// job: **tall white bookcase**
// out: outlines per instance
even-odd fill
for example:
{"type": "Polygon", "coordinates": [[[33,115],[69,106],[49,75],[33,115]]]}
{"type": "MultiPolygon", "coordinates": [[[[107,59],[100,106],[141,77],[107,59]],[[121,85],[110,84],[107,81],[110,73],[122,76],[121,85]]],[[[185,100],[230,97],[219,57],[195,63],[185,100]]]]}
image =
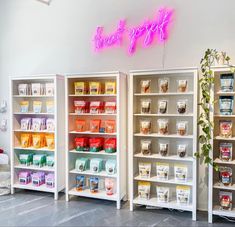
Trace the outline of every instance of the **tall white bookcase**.
{"type": "Polygon", "coordinates": [[[209,178],[208,195],[209,199],[208,210],[208,219],[211,224],[213,221],[213,215],[219,216],[230,217],[235,218],[235,183],[234,185],[235,179],[234,173],[235,171],[235,157],[234,153],[235,141],[235,129],[234,125],[235,113],[235,107],[233,107],[233,111],[232,115],[220,115],[219,98],[221,96],[234,96],[235,92],[222,92],[220,88],[220,74],[226,74],[231,73],[230,68],[221,66],[222,67],[213,67],[212,69],[215,80],[213,87],[211,89],[211,96],[215,102],[211,107],[210,118],[214,123],[214,129],[212,132],[213,138],[211,142],[212,146],[212,150],[211,157],[216,164],[220,167],[231,167],[233,172],[232,179],[232,186],[225,186],[219,182],[219,173],[211,166],[209,166],[209,178]],[[220,191],[231,192],[233,198],[232,210],[222,210],[220,207],[220,202],[219,193],[220,191]],[[232,143],[233,147],[232,161],[220,161],[220,143],[225,143],[232,143]],[[224,138],[220,136],[220,126],[219,124],[220,120],[232,120],[233,126],[232,134],[233,133],[232,138],[224,138]]]}
{"type": "Polygon", "coordinates": [[[66,199],[68,202],[71,196],[87,197],[91,198],[108,200],[112,201],[116,201],[117,209],[120,209],[122,200],[126,199],[126,174],[127,176],[126,168],[127,156],[126,133],[127,129],[126,122],[127,117],[126,104],[126,75],[117,71],[113,72],[98,73],[86,74],[78,74],[68,75],[66,79],[66,199]],[[117,142],[117,149],[116,153],[106,153],[104,150],[99,152],[81,151],[79,152],[75,150],[74,143],[74,139],[77,137],[82,137],[84,136],[90,138],[96,137],[111,138],[116,138],[117,142]],[[116,114],[92,114],[88,113],[80,114],[76,114],[74,108],[74,100],[95,101],[100,101],[104,102],[109,101],[115,101],[117,107],[116,114]],[[100,173],[94,173],[89,170],[81,172],[76,171],[75,166],[76,158],[84,157],[89,159],[96,158],[100,158],[103,160],[103,164],[110,159],[116,160],[116,165],[117,169],[115,175],[108,175],[105,171],[105,165],[100,173]],[[112,134],[101,132],[93,133],[89,131],[82,132],[78,132],[74,130],[75,121],[77,118],[86,120],[88,122],[93,119],[100,119],[103,121],[110,119],[116,120],[116,133],[110,133],[112,134]],[[74,82],[100,82],[103,86],[106,81],[116,81],[116,94],[103,94],[105,93],[94,95],[89,94],[81,95],[75,95],[75,91],[74,82]],[[101,181],[109,177],[114,178],[116,182],[115,191],[114,195],[107,195],[104,187],[101,187],[97,193],[91,193],[89,187],[89,183],[87,179],[91,177],[98,177],[101,181]],[[86,188],[81,191],[77,191],[75,178],[80,175],[86,177],[86,188]]]}
{"type": "Polygon", "coordinates": [[[132,211],[135,205],[151,206],[192,212],[192,219],[196,221],[197,195],[197,161],[193,154],[197,151],[197,93],[198,73],[196,68],[187,68],[183,69],[161,70],[135,71],[130,71],[130,78],[129,103],[129,131],[129,170],[130,210],[132,211]],[[180,204],[176,202],[176,185],[189,186],[191,192],[189,204],[180,204]],[[170,168],[169,175],[169,180],[159,180],[156,176],[156,170],[155,163],[158,162],[169,163],[170,168]],[[188,176],[187,181],[181,182],[176,181],[174,177],[174,164],[182,164],[188,166],[188,176]],[[159,203],[156,196],[156,185],[170,187],[170,197],[169,202],[159,203]],[[151,190],[150,199],[139,198],[138,193],[138,181],[151,182],[151,190]],[[139,176],[138,162],[147,162],[152,164],[151,178],[143,178],[139,176]],[[169,120],[169,135],[159,135],[157,132],[157,120],[163,118],[169,120]],[[141,139],[147,139],[152,140],[152,154],[147,156],[141,154],[140,147],[141,139]],[[188,121],[188,134],[184,136],[180,136],[176,134],[176,121],[183,120],[188,121]],[[146,135],[140,133],[140,119],[147,119],[151,120],[152,129],[152,133],[146,135]],[[151,114],[141,114],[140,109],[140,105],[141,99],[151,99],[151,114]],[[169,78],[169,91],[166,93],[159,93],[158,84],[159,78],[169,78]],[[161,140],[169,142],[169,156],[160,156],[159,151],[158,142],[161,140]],[[178,114],[176,105],[177,100],[187,99],[188,111],[184,114],[178,114]],[[184,158],[178,157],[176,147],[178,142],[182,142],[187,144],[187,154],[184,158]],[[168,99],[168,113],[164,114],[159,114],[157,108],[160,99],[168,99]],[[151,93],[141,93],[140,84],[141,80],[151,80],[151,93]],[[183,93],[177,92],[177,80],[187,80],[188,84],[188,90],[183,93]]]}
{"type": "Polygon", "coordinates": [[[58,200],[58,193],[65,188],[65,150],[64,135],[65,125],[64,121],[65,117],[64,102],[65,98],[64,85],[64,77],[59,75],[37,75],[33,76],[12,77],[10,80],[10,113],[11,149],[11,191],[13,195],[16,189],[23,189],[54,193],[54,199],[58,200]],[[21,133],[27,133],[31,134],[38,133],[49,133],[54,134],[54,139],[55,147],[53,150],[46,147],[36,149],[33,147],[21,148],[21,133]],[[38,172],[42,171],[46,173],[54,173],[55,181],[55,187],[53,188],[46,187],[45,184],[37,187],[31,183],[24,185],[19,183],[18,176],[19,171],[25,171],[38,172]],[[43,131],[21,130],[21,118],[53,118],[55,123],[55,131],[51,132],[43,131]],[[31,166],[21,165],[19,161],[19,155],[23,153],[25,154],[30,153],[39,154],[54,155],[55,162],[53,167],[46,167],[48,166],[41,167],[30,165],[31,166]],[[33,83],[38,83],[42,84],[51,83],[53,84],[54,94],[49,96],[44,94],[35,96],[31,94],[27,95],[20,95],[18,91],[18,84],[31,84],[33,83]],[[42,111],[39,113],[33,113],[33,101],[42,101],[42,111]],[[23,101],[29,101],[29,111],[25,113],[21,113],[20,103],[23,101]],[[54,113],[48,113],[46,109],[46,101],[54,101],[54,113]]]}

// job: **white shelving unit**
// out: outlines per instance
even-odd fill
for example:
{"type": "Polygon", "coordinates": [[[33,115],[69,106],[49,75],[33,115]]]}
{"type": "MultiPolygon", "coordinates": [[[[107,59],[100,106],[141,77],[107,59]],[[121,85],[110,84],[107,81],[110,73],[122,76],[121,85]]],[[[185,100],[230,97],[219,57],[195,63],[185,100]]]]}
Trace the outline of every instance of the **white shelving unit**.
{"type": "Polygon", "coordinates": [[[126,134],[127,128],[126,121],[127,117],[126,112],[126,75],[119,72],[108,72],[104,73],[78,74],[68,75],[66,81],[66,145],[66,199],[68,202],[71,196],[77,196],[116,201],[117,209],[120,209],[121,205],[121,200],[126,200],[126,176],[127,174],[126,169],[127,155],[126,134]],[[105,153],[105,151],[96,152],[82,151],[79,152],[75,150],[74,143],[74,138],[84,136],[90,138],[94,137],[113,138],[117,138],[117,149],[116,153],[105,153]],[[110,159],[116,160],[117,170],[115,175],[108,175],[104,169],[99,173],[94,174],[89,170],[82,172],[76,172],[75,165],[76,159],[80,157],[93,158],[101,158],[105,162],[110,159]],[[116,109],[116,114],[92,114],[88,113],[84,114],[76,114],[74,108],[74,100],[97,101],[116,101],[117,111],[116,109]],[[75,95],[74,82],[80,82],[78,81],[86,82],[97,81],[103,84],[107,81],[116,81],[116,94],[105,94],[91,95],[87,94],[83,95],[75,95]],[[89,131],[81,132],[77,132],[74,128],[75,120],[78,119],[84,119],[88,122],[93,119],[100,119],[103,121],[109,119],[116,120],[116,133],[93,133],[89,131]],[[88,177],[97,177],[100,179],[110,178],[115,179],[116,183],[115,190],[115,194],[111,195],[107,195],[105,191],[105,187],[100,188],[97,193],[91,193],[89,188],[88,177]],[[81,191],[76,191],[76,181],[75,176],[85,176],[86,180],[86,188],[81,191]]]}
{"type": "MultiPolygon", "coordinates": [[[[215,81],[214,85],[211,90],[211,97],[213,97],[213,101],[218,100],[215,104],[211,106],[210,118],[214,123],[214,129],[212,132],[213,138],[211,142],[213,152],[211,153],[211,157],[218,166],[231,167],[233,172],[232,182],[235,182],[234,172],[235,174],[235,155],[234,151],[235,143],[235,136],[234,119],[235,107],[233,107],[233,115],[229,115],[225,116],[220,114],[219,103],[219,96],[234,96],[235,92],[220,92],[220,75],[223,74],[231,73],[230,67],[220,67],[212,67],[213,74],[215,81]],[[227,161],[225,162],[220,160],[219,155],[220,151],[219,150],[219,146],[221,142],[227,142],[232,143],[233,147],[232,161],[227,161]],[[232,120],[233,124],[233,137],[227,139],[220,136],[219,135],[220,130],[219,123],[220,120],[232,120]]],[[[213,217],[214,215],[218,216],[222,216],[234,218],[235,216],[235,200],[234,202],[235,194],[235,185],[229,186],[224,186],[219,183],[219,173],[211,166],[209,166],[209,179],[208,194],[209,198],[208,211],[208,217],[209,223],[213,223],[213,217]],[[219,191],[232,192],[233,202],[232,207],[233,205],[233,210],[223,210],[220,208],[219,197],[219,191]]]]}
{"type": "Polygon", "coordinates": [[[59,75],[36,75],[32,76],[14,77],[10,79],[10,87],[11,107],[10,105],[11,119],[10,125],[11,133],[11,191],[13,195],[17,189],[23,189],[54,193],[54,199],[57,200],[59,192],[65,189],[65,149],[64,136],[65,124],[63,119],[65,118],[64,103],[64,98],[65,94],[64,90],[64,77],[59,75]],[[49,188],[44,184],[38,187],[35,186],[31,183],[24,185],[20,184],[18,180],[18,175],[19,171],[25,171],[38,172],[42,171],[46,173],[54,173],[55,179],[55,188],[49,188]],[[54,139],[55,147],[53,150],[46,147],[36,149],[33,147],[22,148],[20,138],[21,133],[30,133],[28,134],[39,133],[54,134],[54,139]],[[55,122],[55,131],[51,132],[45,131],[34,131],[30,130],[26,131],[20,129],[21,118],[53,118],[55,122]],[[54,167],[49,167],[45,166],[41,168],[37,166],[31,165],[29,166],[21,165],[19,161],[19,154],[23,153],[25,154],[30,153],[39,154],[54,155],[55,162],[54,167]],[[40,95],[36,96],[32,95],[19,95],[18,90],[18,84],[30,84],[32,83],[42,83],[40,84],[50,83],[54,83],[54,93],[52,96],[40,95]],[[42,101],[42,113],[33,113],[33,101],[42,101]],[[29,101],[29,112],[25,113],[20,112],[20,101],[29,101]],[[54,113],[47,113],[46,108],[46,101],[54,101],[54,113]]]}
{"type": "Polygon", "coordinates": [[[197,161],[193,154],[197,151],[197,93],[198,73],[196,68],[186,68],[184,69],[137,71],[130,71],[130,78],[129,101],[129,139],[129,168],[130,210],[132,211],[135,205],[139,205],[150,206],[173,209],[192,212],[192,219],[196,221],[197,197],[197,161]],[[191,191],[190,201],[189,204],[178,204],[176,200],[176,186],[179,185],[189,186],[191,191]],[[153,167],[156,162],[169,163],[170,167],[169,180],[159,180],[156,176],[156,167],[153,167]],[[188,166],[188,179],[184,182],[175,181],[173,168],[174,164],[182,164],[188,166]],[[158,203],[156,195],[156,185],[169,187],[171,191],[170,199],[168,203],[158,203]],[[151,182],[151,194],[149,200],[138,197],[138,181],[151,182]],[[139,177],[138,162],[148,162],[152,164],[151,177],[147,179],[139,177]],[[157,119],[165,118],[169,119],[169,135],[159,135],[157,132],[157,119]],[[143,155],[140,150],[140,141],[147,138],[152,140],[152,154],[147,156],[143,155]],[[188,121],[188,134],[184,136],[176,135],[176,121],[183,120],[188,121]],[[141,134],[139,125],[140,119],[147,119],[151,120],[152,133],[145,135],[141,134]],[[168,93],[159,93],[158,84],[158,78],[169,78],[170,81],[168,93]],[[151,114],[141,114],[140,107],[140,103],[143,98],[151,99],[151,114]],[[159,153],[158,143],[160,140],[169,142],[169,155],[162,157],[159,153]],[[164,114],[158,114],[157,105],[159,99],[168,99],[168,113],[164,114]],[[176,105],[177,100],[188,99],[187,107],[188,111],[184,114],[178,114],[176,105]],[[180,142],[187,143],[187,156],[180,158],[177,154],[176,145],[180,142]],[[185,78],[188,82],[188,88],[186,92],[182,93],[177,92],[177,80],[185,78]],[[151,93],[141,93],[140,80],[151,80],[151,93]]]}

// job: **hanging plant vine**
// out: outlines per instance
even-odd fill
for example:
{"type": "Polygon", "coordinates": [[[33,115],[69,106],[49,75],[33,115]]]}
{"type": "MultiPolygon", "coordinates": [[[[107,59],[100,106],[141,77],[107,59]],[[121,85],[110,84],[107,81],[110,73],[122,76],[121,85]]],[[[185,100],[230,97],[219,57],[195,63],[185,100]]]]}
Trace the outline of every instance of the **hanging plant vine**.
{"type": "MultiPolygon", "coordinates": [[[[204,57],[200,60],[202,77],[199,81],[200,91],[200,102],[197,104],[200,106],[201,112],[198,119],[198,125],[200,126],[201,132],[198,139],[201,146],[200,151],[196,152],[195,155],[198,158],[202,158],[205,164],[209,164],[213,166],[218,171],[218,166],[214,163],[210,156],[212,149],[211,140],[213,136],[212,133],[214,125],[212,120],[210,118],[210,110],[211,106],[217,101],[211,101],[213,100],[210,95],[210,91],[214,83],[214,79],[213,72],[211,68],[216,61],[218,62],[221,58],[221,56],[225,64],[229,66],[229,62],[230,58],[225,52],[219,52],[215,49],[207,49],[205,52],[204,57]]],[[[231,69],[234,73],[234,67],[230,66],[231,69]]]]}

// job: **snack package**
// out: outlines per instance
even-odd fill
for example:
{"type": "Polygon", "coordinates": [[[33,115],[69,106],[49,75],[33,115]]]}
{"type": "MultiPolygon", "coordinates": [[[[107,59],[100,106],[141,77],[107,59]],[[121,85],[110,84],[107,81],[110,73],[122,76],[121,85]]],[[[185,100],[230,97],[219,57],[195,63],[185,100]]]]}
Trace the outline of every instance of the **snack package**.
{"type": "Polygon", "coordinates": [[[176,192],[177,204],[181,204],[179,205],[183,204],[188,205],[190,201],[190,187],[188,186],[176,186],[176,192]]]}
{"type": "Polygon", "coordinates": [[[79,191],[83,191],[85,188],[85,176],[76,176],[76,190],[79,191]]]}
{"type": "Polygon", "coordinates": [[[33,134],[32,137],[32,145],[35,149],[39,149],[40,148],[45,147],[45,135],[41,133],[39,134],[38,132],[37,134],[33,134]]]}
{"type": "Polygon", "coordinates": [[[219,125],[220,123],[220,136],[226,138],[231,138],[232,136],[232,121],[230,120],[220,120],[219,125]]]}
{"type": "Polygon", "coordinates": [[[53,173],[50,173],[46,175],[45,178],[45,183],[47,188],[54,188],[55,186],[55,177],[53,173]]]}
{"type": "Polygon", "coordinates": [[[101,172],[103,164],[103,160],[99,158],[94,158],[90,160],[90,168],[91,172],[96,173],[97,173],[101,172]]]}
{"type": "Polygon", "coordinates": [[[141,89],[141,93],[150,93],[151,91],[150,87],[151,89],[151,80],[141,80],[140,83],[141,89]]]}
{"type": "Polygon", "coordinates": [[[74,109],[76,114],[80,114],[89,113],[89,102],[85,101],[83,101],[75,100],[74,103],[74,109]]]}
{"type": "Polygon", "coordinates": [[[33,186],[39,187],[44,184],[45,184],[45,172],[35,172],[37,173],[33,173],[31,176],[32,178],[32,182],[33,186]]]}
{"type": "Polygon", "coordinates": [[[99,178],[97,177],[91,177],[90,180],[90,192],[93,193],[97,193],[99,189],[99,178]]]}
{"type": "Polygon", "coordinates": [[[157,186],[156,188],[157,198],[157,202],[162,203],[168,203],[169,201],[170,191],[169,187],[165,187],[157,186]]]}
{"type": "Polygon", "coordinates": [[[75,124],[75,131],[80,132],[85,132],[86,130],[86,121],[81,119],[76,119],[75,124]]]}
{"type": "Polygon", "coordinates": [[[104,110],[106,114],[115,114],[116,112],[116,102],[105,102],[104,110]]]}
{"type": "Polygon", "coordinates": [[[103,113],[104,109],[104,103],[100,101],[91,101],[90,104],[90,113],[92,114],[96,114],[103,113]]]}
{"type": "Polygon", "coordinates": [[[75,150],[78,151],[89,151],[89,139],[85,137],[79,137],[78,139],[78,137],[74,139],[75,143],[75,150]]]}
{"type": "Polygon", "coordinates": [[[82,95],[87,94],[88,86],[87,88],[87,83],[85,82],[74,82],[75,94],[76,95],[82,95]]]}
{"type": "Polygon", "coordinates": [[[220,96],[219,98],[220,114],[223,115],[232,115],[233,113],[233,107],[234,97],[232,96],[220,96]]]}
{"type": "Polygon", "coordinates": [[[147,139],[143,139],[140,141],[141,145],[141,154],[144,155],[151,155],[152,151],[152,141],[147,139]]]}
{"type": "Polygon", "coordinates": [[[38,131],[45,130],[46,128],[46,119],[44,118],[32,118],[32,130],[34,131],[38,131]]]}
{"type": "Polygon", "coordinates": [[[219,193],[219,197],[220,209],[223,210],[232,210],[232,192],[224,191],[220,191],[219,193]]]}
{"type": "Polygon", "coordinates": [[[90,131],[96,133],[96,132],[100,132],[101,122],[101,120],[99,119],[93,119],[95,120],[91,120],[90,123],[90,131]]]}
{"type": "Polygon", "coordinates": [[[116,82],[114,81],[112,82],[105,82],[105,94],[116,94],[116,82]]]}
{"type": "Polygon", "coordinates": [[[151,163],[141,162],[139,164],[139,176],[142,178],[150,178],[151,174],[151,163]]]}
{"type": "Polygon", "coordinates": [[[139,181],[138,184],[138,197],[141,199],[145,199],[149,200],[150,198],[150,190],[151,186],[150,182],[139,181]]]}
{"type": "Polygon", "coordinates": [[[54,155],[49,155],[47,156],[46,157],[46,165],[49,167],[54,167],[55,161],[54,155]]]}
{"type": "Polygon", "coordinates": [[[40,167],[40,168],[46,165],[46,155],[42,154],[37,154],[33,156],[33,165],[40,167]]]}
{"type": "Polygon", "coordinates": [[[180,114],[185,114],[187,111],[187,100],[180,100],[178,101],[177,102],[177,112],[180,114]]]}
{"type": "Polygon", "coordinates": [[[22,135],[21,133],[21,147],[23,148],[27,148],[31,146],[32,144],[32,135],[27,133],[23,133],[22,135]]]}
{"type": "Polygon", "coordinates": [[[18,179],[20,184],[22,185],[26,185],[30,183],[31,183],[31,178],[32,180],[31,176],[31,172],[29,171],[20,171],[18,174],[18,179]]]}
{"type": "Polygon", "coordinates": [[[144,120],[140,120],[140,133],[145,134],[150,134],[151,132],[151,120],[146,119],[144,120]]]}
{"type": "Polygon", "coordinates": [[[169,143],[159,143],[159,152],[161,156],[167,156],[169,152],[169,143]]]}
{"type": "Polygon", "coordinates": [[[151,99],[144,99],[142,100],[141,101],[141,114],[151,114],[151,99]]]}
{"type": "Polygon", "coordinates": [[[50,132],[56,131],[55,130],[55,122],[53,118],[48,118],[46,121],[46,130],[50,132]]]}
{"type": "Polygon", "coordinates": [[[46,96],[53,96],[54,94],[54,84],[52,83],[46,83],[45,86],[45,90],[46,96]]]}
{"type": "Polygon", "coordinates": [[[115,180],[110,178],[105,178],[105,190],[107,195],[113,195],[115,192],[115,180]]]}
{"type": "Polygon", "coordinates": [[[166,100],[159,100],[158,105],[158,113],[162,114],[166,114],[168,110],[168,101],[166,100]]]}
{"type": "Polygon", "coordinates": [[[54,113],[54,102],[52,101],[47,101],[46,104],[46,109],[47,113],[54,113]]]}
{"type": "Polygon", "coordinates": [[[33,112],[36,113],[41,113],[42,109],[42,102],[40,101],[33,101],[33,112]]]}
{"type": "Polygon", "coordinates": [[[219,147],[220,149],[220,160],[223,161],[227,161],[225,162],[232,161],[232,143],[220,143],[219,147]]]}
{"type": "Polygon", "coordinates": [[[43,87],[44,87],[42,84],[38,83],[32,83],[31,85],[32,91],[32,95],[35,96],[39,96],[44,94],[43,91],[44,91],[43,87]]]}
{"type": "Polygon", "coordinates": [[[82,157],[83,158],[78,158],[76,159],[75,168],[77,172],[81,172],[86,171],[89,167],[89,162],[88,158],[82,157]]]}
{"type": "Polygon", "coordinates": [[[234,88],[234,75],[233,73],[230,73],[226,74],[222,74],[220,75],[220,79],[221,91],[224,92],[233,92],[234,88]]]}
{"type": "Polygon", "coordinates": [[[158,119],[158,133],[162,135],[166,135],[170,132],[168,131],[169,129],[169,120],[167,119],[158,119]]]}
{"type": "Polygon", "coordinates": [[[180,92],[186,92],[187,90],[188,85],[188,81],[185,79],[181,79],[183,80],[178,80],[177,83],[177,91],[180,92]]]}
{"type": "Polygon", "coordinates": [[[28,113],[29,109],[29,101],[21,101],[20,104],[20,112],[23,113],[28,113]]]}
{"type": "Polygon", "coordinates": [[[168,180],[169,178],[169,164],[167,163],[156,163],[156,175],[159,180],[168,180]]]}
{"type": "Polygon", "coordinates": [[[32,124],[32,119],[30,118],[25,118],[21,119],[21,130],[25,130],[23,131],[27,130],[31,130],[32,124]]]}
{"type": "Polygon", "coordinates": [[[18,87],[18,94],[21,96],[25,96],[30,95],[30,90],[31,92],[30,85],[28,84],[19,84],[18,87]]]}
{"type": "Polygon", "coordinates": [[[27,154],[19,154],[19,161],[21,165],[24,165],[29,166],[33,164],[33,154],[31,153],[27,154]]]}
{"type": "Polygon", "coordinates": [[[159,88],[159,93],[167,93],[169,90],[169,78],[161,78],[158,80],[159,88]]]}
{"type": "Polygon", "coordinates": [[[100,82],[89,82],[89,91],[91,95],[96,95],[101,94],[102,89],[101,84],[100,82]]]}
{"type": "Polygon", "coordinates": [[[186,121],[177,121],[176,126],[176,130],[178,135],[183,136],[187,135],[188,122],[186,121]]]}
{"type": "Polygon", "coordinates": [[[186,156],[187,152],[187,145],[185,144],[178,144],[177,147],[177,153],[180,158],[184,158],[186,156]]]}
{"type": "Polygon", "coordinates": [[[117,148],[116,145],[117,147],[116,142],[116,138],[108,138],[107,140],[106,138],[104,145],[104,149],[106,153],[115,153],[117,148]]]}
{"type": "Polygon", "coordinates": [[[46,138],[46,142],[47,148],[51,150],[55,149],[55,143],[54,134],[48,134],[44,137],[46,138]]]}
{"type": "Polygon", "coordinates": [[[220,182],[225,186],[231,186],[232,184],[232,168],[228,167],[219,167],[219,174],[220,182]]]}
{"type": "Polygon", "coordinates": [[[105,168],[106,172],[108,175],[112,175],[116,174],[116,160],[110,160],[112,159],[108,160],[107,160],[105,164],[105,168]]]}
{"type": "Polygon", "coordinates": [[[102,150],[104,145],[104,138],[102,138],[96,137],[98,138],[93,137],[95,138],[91,138],[89,139],[90,151],[93,152],[98,152],[102,150]]]}
{"type": "Polygon", "coordinates": [[[116,131],[116,121],[114,120],[105,120],[105,133],[115,133],[116,131]]]}
{"type": "Polygon", "coordinates": [[[178,181],[182,182],[187,181],[188,175],[188,169],[187,165],[175,164],[174,166],[174,170],[175,180],[178,181]]]}

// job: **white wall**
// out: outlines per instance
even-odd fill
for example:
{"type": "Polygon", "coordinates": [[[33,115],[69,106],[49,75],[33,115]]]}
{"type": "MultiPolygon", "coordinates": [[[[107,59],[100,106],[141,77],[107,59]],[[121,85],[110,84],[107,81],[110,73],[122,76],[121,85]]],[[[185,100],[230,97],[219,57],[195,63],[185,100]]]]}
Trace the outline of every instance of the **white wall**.
{"type": "MultiPolygon", "coordinates": [[[[34,0],[0,0],[0,99],[9,99],[8,79],[10,75],[17,75],[47,73],[62,73],[73,72],[119,70],[126,72],[131,69],[162,68],[164,60],[165,68],[189,66],[199,66],[199,62],[204,50],[208,47],[226,51],[234,60],[235,56],[234,12],[235,1],[231,0],[222,1],[218,0],[147,0],[53,0],[49,7],[34,0]],[[168,6],[175,9],[174,23],[172,27],[169,40],[166,45],[164,59],[163,50],[163,46],[156,45],[151,48],[139,51],[132,57],[127,56],[124,48],[108,50],[99,55],[93,53],[91,47],[91,37],[97,25],[104,25],[107,31],[112,31],[120,18],[126,18],[129,25],[139,24],[147,15],[152,19],[159,6],[168,6]]],[[[206,171],[204,166],[200,166],[199,173],[199,209],[207,209],[207,202],[206,171]]],[[[0,144],[9,152],[9,132],[0,134],[0,144]]],[[[8,118],[8,114],[0,115],[0,119],[4,117],[8,118]]]]}

